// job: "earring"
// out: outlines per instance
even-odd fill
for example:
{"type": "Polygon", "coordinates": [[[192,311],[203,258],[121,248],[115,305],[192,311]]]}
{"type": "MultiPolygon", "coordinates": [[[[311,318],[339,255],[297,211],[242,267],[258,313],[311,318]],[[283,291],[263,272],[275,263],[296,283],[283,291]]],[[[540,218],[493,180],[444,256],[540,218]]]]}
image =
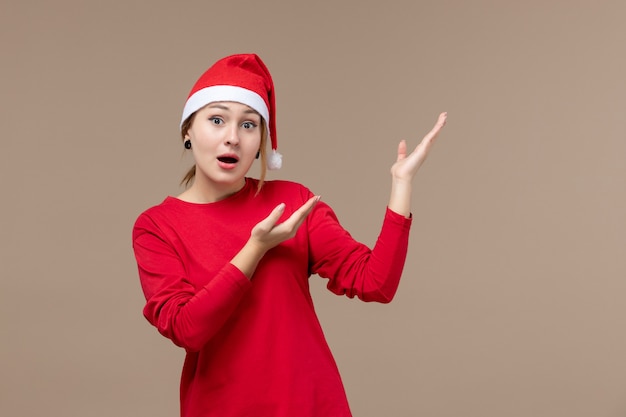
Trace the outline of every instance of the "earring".
{"type": "Polygon", "coordinates": [[[259,159],[260,155],[260,151],[261,150],[257,151],[255,158],[255,159],[259,159]]]}
{"type": "Polygon", "coordinates": [[[186,149],[191,149],[191,142],[188,138],[184,143],[185,150],[186,149]]]}

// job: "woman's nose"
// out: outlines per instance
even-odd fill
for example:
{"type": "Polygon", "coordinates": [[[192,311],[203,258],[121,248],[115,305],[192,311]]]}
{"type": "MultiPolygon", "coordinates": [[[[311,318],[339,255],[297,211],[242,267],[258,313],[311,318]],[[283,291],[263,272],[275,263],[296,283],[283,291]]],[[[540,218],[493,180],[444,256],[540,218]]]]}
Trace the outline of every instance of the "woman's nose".
{"type": "Polygon", "coordinates": [[[230,129],[226,137],[226,144],[236,146],[239,144],[238,130],[237,127],[233,127],[235,128],[230,129]]]}

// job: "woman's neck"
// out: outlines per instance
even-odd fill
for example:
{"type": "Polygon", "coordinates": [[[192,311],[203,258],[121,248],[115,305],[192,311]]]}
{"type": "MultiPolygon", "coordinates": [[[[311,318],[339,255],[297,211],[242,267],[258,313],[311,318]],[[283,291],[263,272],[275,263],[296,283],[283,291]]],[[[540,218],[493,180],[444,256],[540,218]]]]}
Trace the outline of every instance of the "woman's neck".
{"type": "Polygon", "coordinates": [[[245,187],[246,181],[245,177],[242,179],[241,184],[224,186],[222,187],[216,184],[203,184],[203,181],[196,178],[191,186],[177,197],[178,198],[184,201],[196,203],[213,203],[227,198],[235,194],[245,187]]]}

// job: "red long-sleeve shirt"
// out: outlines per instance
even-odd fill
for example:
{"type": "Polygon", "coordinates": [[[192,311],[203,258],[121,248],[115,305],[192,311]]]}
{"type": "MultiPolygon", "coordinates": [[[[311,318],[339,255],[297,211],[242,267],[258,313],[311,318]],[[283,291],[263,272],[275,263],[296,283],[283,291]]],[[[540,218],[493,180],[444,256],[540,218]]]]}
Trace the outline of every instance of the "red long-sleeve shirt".
{"type": "Polygon", "coordinates": [[[330,207],[323,202],[318,203],[293,238],[268,251],[259,263],[251,281],[229,262],[249,238],[251,229],[281,202],[287,203],[281,222],[313,195],[307,188],[295,183],[283,181],[268,181],[257,195],[257,180],[247,178],[245,187],[229,198],[211,204],[194,204],[170,197],[140,215],[133,230],[133,243],[141,284],[147,301],[143,314],[162,334],[187,351],[181,379],[181,416],[186,417],[231,417],[254,416],[342,417],[351,415],[339,373],[314,310],[308,284],[309,275],[316,274],[329,279],[328,288],[333,292],[368,301],[389,302],[396,292],[406,256],[411,220],[387,209],[379,237],[373,250],[355,240],[342,227],[330,207]]]}

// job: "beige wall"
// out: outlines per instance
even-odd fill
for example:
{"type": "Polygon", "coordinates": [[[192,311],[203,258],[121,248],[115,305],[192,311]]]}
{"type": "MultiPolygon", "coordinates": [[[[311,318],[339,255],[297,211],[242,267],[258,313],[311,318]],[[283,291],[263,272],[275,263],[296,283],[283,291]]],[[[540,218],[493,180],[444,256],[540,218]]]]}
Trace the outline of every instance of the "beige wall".
{"type": "Polygon", "coordinates": [[[178,379],[183,353],[156,332],[140,315],[143,301],[130,244],[131,225],[140,211],[179,191],[177,183],[188,166],[176,133],[183,102],[193,81],[213,61],[229,53],[259,52],[273,73],[277,86],[279,142],[285,158],[285,168],[271,177],[302,181],[331,204],[352,234],[370,245],[375,240],[388,192],[388,171],[399,139],[415,142],[431,127],[440,111],[449,111],[448,126],[417,180],[410,254],[397,298],[388,306],[368,304],[332,296],[317,277],[311,278],[317,309],[342,372],[355,416],[573,417],[626,416],[626,260],[626,163],[625,2],[616,1],[312,1],[308,2],[196,1],[1,1],[0,6],[0,103],[2,207],[0,306],[0,416],[176,416],[178,379]]]}

